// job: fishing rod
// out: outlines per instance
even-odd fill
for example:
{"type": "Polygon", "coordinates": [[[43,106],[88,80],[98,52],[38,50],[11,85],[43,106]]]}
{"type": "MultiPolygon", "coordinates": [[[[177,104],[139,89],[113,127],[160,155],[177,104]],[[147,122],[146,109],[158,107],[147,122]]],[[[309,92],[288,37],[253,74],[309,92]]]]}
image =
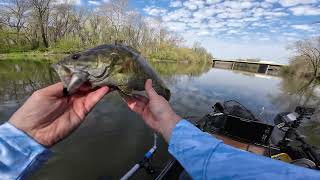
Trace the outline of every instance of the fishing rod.
{"type": "Polygon", "coordinates": [[[140,168],[144,168],[149,174],[153,174],[154,172],[153,168],[151,167],[150,163],[149,163],[153,155],[157,149],[157,142],[158,136],[155,132],[153,135],[154,136],[154,140],[152,148],[150,148],[144,156],[142,160],[138,163],[133,166],[120,180],[126,180],[128,179],[136,173],[140,168]]]}

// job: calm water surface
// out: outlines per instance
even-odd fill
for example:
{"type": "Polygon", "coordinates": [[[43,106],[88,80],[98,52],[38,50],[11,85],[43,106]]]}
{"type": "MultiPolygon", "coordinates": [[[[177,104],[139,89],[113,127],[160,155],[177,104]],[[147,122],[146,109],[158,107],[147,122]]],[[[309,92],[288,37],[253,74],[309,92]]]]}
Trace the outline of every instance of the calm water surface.
{"type": "MultiPolygon", "coordinates": [[[[211,68],[211,64],[171,64],[153,63],[155,68],[161,75],[171,90],[172,96],[170,102],[175,109],[182,117],[196,119],[210,112],[212,106],[216,101],[235,100],[240,102],[253,112],[256,116],[270,123],[276,114],[282,111],[292,111],[297,104],[319,107],[320,88],[314,84],[308,85],[308,81],[304,80],[266,76],[244,72],[211,68]]],[[[142,121],[138,116],[130,111],[119,97],[117,93],[113,92],[104,98],[89,115],[87,119],[79,129],[68,138],[57,145],[53,148],[54,156],[38,171],[30,178],[39,180],[96,179],[100,177],[108,177],[112,179],[117,179],[122,175],[135,163],[140,160],[143,155],[150,147],[152,143],[152,132],[142,121]]],[[[4,123],[11,115],[30,95],[35,90],[58,81],[57,76],[49,69],[49,63],[12,61],[0,61],[0,118],[4,123]]],[[[315,115],[312,120],[303,123],[301,130],[307,137],[308,141],[316,145],[320,145],[320,126],[319,115],[315,115]]],[[[161,167],[170,155],[166,152],[167,146],[164,142],[160,142],[160,149],[153,160],[156,168],[161,167]]],[[[143,170],[136,175],[134,179],[151,179],[143,170]]]]}

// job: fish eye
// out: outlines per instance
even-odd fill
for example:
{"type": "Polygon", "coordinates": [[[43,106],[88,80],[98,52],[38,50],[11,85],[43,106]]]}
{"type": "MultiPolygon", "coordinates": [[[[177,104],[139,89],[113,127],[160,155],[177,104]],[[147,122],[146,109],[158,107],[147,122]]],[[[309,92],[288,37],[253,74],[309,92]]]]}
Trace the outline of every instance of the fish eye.
{"type": "Polygon", "coordinates": [[[73,54],[71,58],[75,60],[79,58],[81,55],[79,54],[73,54]]]}

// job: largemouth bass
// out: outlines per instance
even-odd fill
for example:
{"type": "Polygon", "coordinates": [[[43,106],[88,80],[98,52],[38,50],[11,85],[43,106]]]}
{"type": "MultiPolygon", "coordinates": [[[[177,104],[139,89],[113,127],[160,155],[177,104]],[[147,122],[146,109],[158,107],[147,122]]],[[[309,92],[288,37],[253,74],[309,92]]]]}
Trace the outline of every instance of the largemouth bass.
{"type": "Polygon", "coordinates": [[[70,55],[52,66],[58,74],[68,93],[74,93],[84,82],[89,82],[93,88],[105,85],[111,87],[115,87],[120,93],[120,95],[132,95],[133,91],[144,91],[144,84],[147,79],[152,79],[154,88],[157,93],[169,101],[170,97],[170,91],[154,70],[140,54],[140,53],[128,46],[116,44],[114,45],[101,45],[83,52],[70,55]]]}

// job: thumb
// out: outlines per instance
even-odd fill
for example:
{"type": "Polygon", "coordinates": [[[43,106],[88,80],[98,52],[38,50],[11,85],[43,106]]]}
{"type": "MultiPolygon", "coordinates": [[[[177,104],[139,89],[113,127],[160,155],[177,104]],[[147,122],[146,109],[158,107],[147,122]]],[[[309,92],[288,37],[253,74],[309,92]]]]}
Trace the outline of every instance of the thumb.
{"type": "Polygon", "coordinates": [[[38,91],[41,91],[42,95],[52,97],[52,96],[57,97],[62,97],[63,95],[63,85],[60,81],[59,83],[54,84],[40,90],[38,91]]]}
{"type": "Polygon", "coordinates": [[[158,96],[157,92],[153,89],[152,84],[152,80],[150,79],[148,79],[145,84],[145,89],[146,93],[150,100],[154,99],[157,95],[158,96]]]}

